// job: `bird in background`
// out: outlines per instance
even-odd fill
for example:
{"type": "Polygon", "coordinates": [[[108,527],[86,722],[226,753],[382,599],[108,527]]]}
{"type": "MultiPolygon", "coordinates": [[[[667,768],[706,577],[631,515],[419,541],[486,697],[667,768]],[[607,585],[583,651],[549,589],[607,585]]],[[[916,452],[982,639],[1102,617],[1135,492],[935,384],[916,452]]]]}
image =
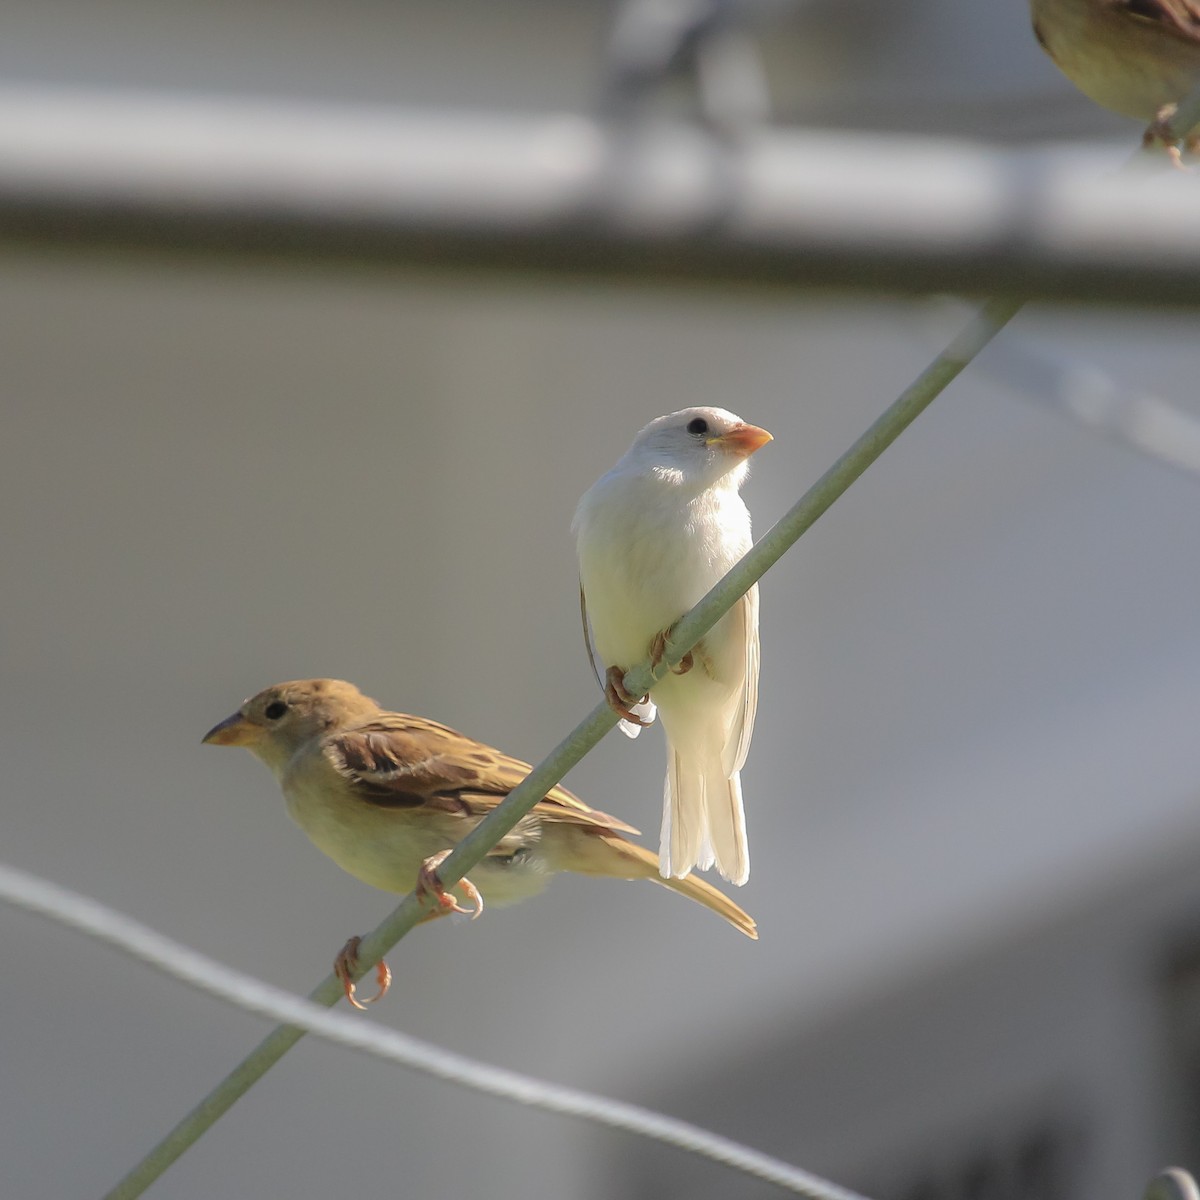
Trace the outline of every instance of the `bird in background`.
{"type": "Polygon", "coordinates": [[[694,407],[659,417],[641,430],[624,456],[582,496],[574,519],[585,629],[605,670],[604,695],[622,720],[622,730],[633,737],[660,712],[668,743],[660,856],[663,876],[678,878],[715,865],[722,876],[740,886],[749,878],[749,859],[740,776],[750,743],[756,710],[759,672],[758,589],[753,586],[655,688],[652,699],[627,695],[622,681],[627,670],[648,658],[657,666],[674,623],[697,603],[751,547],[751,517],[739,494],[750,456],[773,438],[768,432],[721,408],[694,407]]]}
{"type": "MultiPolygon", "coordinates": [[[[1100,105],[1124,115],[1150,122],[1143,138],[1147,146],[1162,142],[1179,165],[1178,135],[1170,125],[1179,101],[1200,82],[1200,0],[1029,0],[1036,38],[1063,73],[1085,94],[1100,105]]],[[[1188,149],[1196,149],[1197,135],[1187,138],[1188,149]]]]}
{"type": "MultiPolygon", "coordinates": [[[[446,890],[435,872],[454,847],[526,777],[531,766],[432,720],[385,710],[350,683],[328,678],[279,683],[257,694],[205,735],[204,743],[246,747],[270,769],[282,789],[289,813],[317,847],[357,879],[386,891],[402,893],[414,888],[438,900],[431,916],[464,911],[478,917],[484,902],[506,905],[542,891],[553,874],[562,871],[621,879],[648,879],[706,906],[750,938],[757,938],[755,922],[725,895],[702,880],[662,879],[655,854],[628,839],[637,829],[590,807],[564,787],[554,786],[472,871],[472,876],[446,890]]],[[[334,963],[350,1002],[361,1008],[352,981],[358,938],[351,938],[334,963]]],[[[380,999],[391,977],[384,963],[377,972],[380,999]]]]}

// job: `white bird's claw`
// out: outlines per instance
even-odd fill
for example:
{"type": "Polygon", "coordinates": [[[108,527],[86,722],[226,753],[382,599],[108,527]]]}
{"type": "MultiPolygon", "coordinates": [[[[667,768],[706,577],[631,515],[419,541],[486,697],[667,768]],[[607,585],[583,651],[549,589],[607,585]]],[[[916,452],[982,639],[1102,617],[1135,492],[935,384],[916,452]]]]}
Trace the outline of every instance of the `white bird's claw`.
{"type": "Polygon", "coordinates": [[[643,727],[653,724],[657,715],[657,709],[653,701],[647,698],[631,707],[630,711],[641,720],[639,724],[623,719],[619,722],[618,728],[627,736],[632,739],[638,737],[643,727]]]}
{"type": "Polygon", "coordinates": [[[630,694],[624,687],[624,671],[620,666],[609,666],[606,672],[604,695],[609,707],[620,717],[623,730],[630,736],[637,736],[636,732],[630,734],[628,726],[639,729],[652,723],[655,711],[654,706],[647,695],[639,697],[630,694]],[[649,719],[643,718],[643,714],[649,710],[649,719]]]}

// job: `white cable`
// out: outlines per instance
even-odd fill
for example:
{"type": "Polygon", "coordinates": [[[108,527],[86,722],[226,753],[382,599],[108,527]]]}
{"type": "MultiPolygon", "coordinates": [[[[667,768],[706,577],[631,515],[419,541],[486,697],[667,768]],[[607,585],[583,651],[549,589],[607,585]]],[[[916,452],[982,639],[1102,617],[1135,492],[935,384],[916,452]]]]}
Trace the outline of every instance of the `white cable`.
{"type": "Polygon", "coordinates": [[[865,1200],[861,1196],[803,1170],[688,1123],[655,1112],[481,1063],[403,1034],[331,1011],[221,964],[100,903],[11,866],[0,864],[0,899],[25,910],[51,918],[121,950],[194,987],[242,1009],[299,1028],[324,1039],[475,1090],[564,1115],[573,1116],[675,1146],[814,1200],[865,1200]]]}

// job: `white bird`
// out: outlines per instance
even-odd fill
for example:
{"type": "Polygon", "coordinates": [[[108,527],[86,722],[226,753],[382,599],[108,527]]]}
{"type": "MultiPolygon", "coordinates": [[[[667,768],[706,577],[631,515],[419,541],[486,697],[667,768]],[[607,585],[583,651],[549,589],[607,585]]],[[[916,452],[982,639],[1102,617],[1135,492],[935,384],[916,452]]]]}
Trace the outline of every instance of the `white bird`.
{"type": "MultiPolygon", "coordinates": [[[[586,630],[589,617],[596,651],[606,670],[605,695],[631,737],[654,718],[654,706],[624,692],[624,672],[648,657],[659,661],[670,627],[702,598],[751,547],[751,517],[738,492],[747,475],[749,456],[772,439],[768,432],[721,408],[695,407],[662,416],[642,429],[625,455],[583,495],[574,518],[586,630]]],[[[754,586],[709,632],[675,670],[656,683],[653,694],[666,733],[668,754],[659,865],[663,877],[680,877],[713,866],[735,885],[749,878],[749,859],[739,772],[747,756],[756,711],[759,668],[758,591],[754,586]]]]}

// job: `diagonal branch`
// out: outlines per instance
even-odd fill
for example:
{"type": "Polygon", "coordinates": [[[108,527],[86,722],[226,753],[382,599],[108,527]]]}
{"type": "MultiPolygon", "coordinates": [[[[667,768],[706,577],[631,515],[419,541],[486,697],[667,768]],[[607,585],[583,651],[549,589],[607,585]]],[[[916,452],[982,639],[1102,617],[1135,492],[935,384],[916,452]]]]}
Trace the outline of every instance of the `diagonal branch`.
{"type": "MultiPolygon", "coordinates": [[[[1021,307],[1021,299],[989,300],[950,344],[747,554],[674,628],[674,635],[655,676],[648,661],[626,673],[625,687],[640,695],[672,667],[795,542],[821,516],[1003,328],[1021,307]]],[[[461,842],[437,871],[447,887],[457,882],[596,745],[617,721],[614,713],[602,702],[563,740],[489,816],[461,842]]],[[[285,1025],[274,1030],[110,1192],[104,1200],[131,1200],[140,1195],[304,1035],[303,1030],[285,1025]]],[[[364,975],[424,916],[426,909],[412,893],[360,944],[358,977],[364,975]]],[[[314,1003],[330,1008],[342,995],[342,986],[331,974],[307,997],[314,1003]]]]}

